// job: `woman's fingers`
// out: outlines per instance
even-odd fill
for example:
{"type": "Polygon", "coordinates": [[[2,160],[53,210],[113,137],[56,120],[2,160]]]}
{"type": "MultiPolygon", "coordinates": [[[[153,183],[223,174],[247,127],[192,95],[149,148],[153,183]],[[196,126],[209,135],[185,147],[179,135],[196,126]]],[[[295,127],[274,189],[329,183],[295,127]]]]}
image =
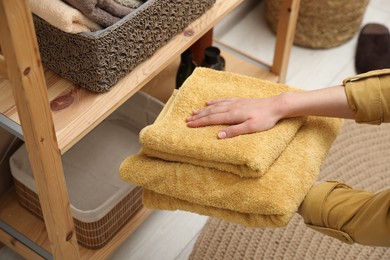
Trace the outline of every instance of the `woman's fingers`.
{"type": "Polygon", "coordinates": [[[243,122],[248,118],[245,116],[245,112],[240,109],[237,109],[236,98],[223,98],[221,99],[212,100],[207,102],[208,106],[202,109],[193,111],[193,115],[186,119],[187,125],[191,127],[198,127],[210,125],[223,124],[238,124],[243,122]]]}
{"type": "Polygon", "coordinates": [[[206,104],[207,106],[216,104],[221,103],[227,102],[231,102],[236,98],[220,98],[218,99],[210,100],[206,102],[206,104]]]}
{"type": "Polygon", "coordinates": [[[218,137],[222,139],[226,138],[230,138],[241,135],[248,134],[265,131],[270,129],[276,125],[277,121],[267,119],[263,119],[259,120],[259,119],[252,118],[250,119],[249,119],[227,127],[219,131],[218,136],[218,137]]]}
{"type": "Polygon", "coordinates": [[[220,131],[219,130],[218,137],[221,139],[230,138],[241,135],[245,134],[249,134],[255,132],[256,132],[251,125],[251,124],[248,119],[247,121],[244,122],[240,124],[230,126],[220,131]]]}
{"type": "Polygon", "coordinates": [[[205,108],[198,110],[196,110],[192,111],[192,116],[189,117],[185,120],[188,122],[201,119],[201,118],[206,117],[217,114],[224,113],[228,113],[230,109],[228,105],[224,104],[226,103],[224,101],[222,105],[221,102],[217,102],[210,105],[205,108]]]}
{"type": "Polygon", "coordinates": [[[228,112],[228,108],[227,107],[217,106],[210,106],[212,107],[207,107],[203,109],[193,111],[193,115],[188,118],[187,120],[189,121],[201,118],[209,115],[223,113],[228,112]]]}
{"type": "Polygon", "coordinates": [[[187,125],[190,127],[200,127],[210,125],[225,124],[229,124],[234,123],[230,117],[229,113],[222,112],[220,113],[214,113],[205,115],[198,118],[187,120],[187,125]]]}

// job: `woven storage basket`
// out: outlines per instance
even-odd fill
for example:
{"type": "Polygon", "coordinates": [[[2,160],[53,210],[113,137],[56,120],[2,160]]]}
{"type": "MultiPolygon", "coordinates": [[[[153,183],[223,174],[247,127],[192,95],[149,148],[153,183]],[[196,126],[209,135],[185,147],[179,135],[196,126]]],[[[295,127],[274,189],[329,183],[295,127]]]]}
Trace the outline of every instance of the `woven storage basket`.
{"type": "MultiPolygon", "coordinates": [[[[63,167],[68,190],[71,210],[77,237],[79,244],[89,248],[100,248],[106,244],[132,217],[142,206],[142,188],[134,186],[120,179],[118,171],[121,162],[128,156],[139,151],[140,145],[138,141],[138,136],[140,129],[153,122],[163,107],[162,103],[139,91],[129,100],[62,156],[63,167]]],[[[11,172],[14,178],[15,186],[18,202],[33,213],[42,218],[42,213],[26,151],[24,145],[12,155],[10,162],[11,172]]]]}
{"type": "MultiPolygon", "coordinates": [[[[314,48],[328,48],[337,46],[351,39],[359,30],[369,0],[359,0],[355,1],[345,0],[302,0],[300,7],[294,42],[294,44],[305,47],[314,48]]],[[[271,30],[275,33],[276,31],[281,0],[265,0],[265,18],[271,30]]]]}
{"type": "MultiPolygon", "coordinates": [[[[142,206],[142,187],[136,187],[124,198],[118,202],[116,206],[101,219],[90,223],[81,221],[73,217],[73,219],[78,241],[82,246],[89,248],[100,248],[106,244],[131,218],[142,206]]],[[[38,195],[21,182],[16,179],[14,179],[16,193],[18,201],[20,204],[39,217],[43,219],[43,215],[39,201],[38,195]]]]}
{"type": "Polygon", "coordinates": [[[149,0],[140,7],[113,25],[103,30],[90,33],[70,34],[57,29],[39,17],[34,16],[35,27],[41,56],[44,66],[54,71],[77,84],[94,92],[106,92],[120,79],[142,62],[153,55],[155,51],[166,43],[174,36],[185,29],[190,23],[198,18],[214,4],[216,0],[149,0]]]}

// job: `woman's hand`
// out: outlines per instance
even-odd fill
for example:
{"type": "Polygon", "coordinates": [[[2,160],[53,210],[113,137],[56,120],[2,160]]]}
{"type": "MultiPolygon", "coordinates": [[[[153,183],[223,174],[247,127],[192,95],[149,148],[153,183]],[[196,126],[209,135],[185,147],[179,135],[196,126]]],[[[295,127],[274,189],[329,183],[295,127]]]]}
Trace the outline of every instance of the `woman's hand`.
{"type": "Polygon", "coordinates": [[[217,134],[220,139],[234,137],[239,135],[252,133],[267,130],[273,127],[281,119],[282,115],[280,112],[279,106],[278,96],[267,98],[223,98],[209,101],[206,103],[207,107],[203,109],[193,111],[193,115],[186,120],[189,127],[200,127],[210,125],[228,124],[229,126],[223,129],[217,134]]]}
{"type": "Polygon", "coordinates": [[[210,125],[223,124],[231,125],[221,130],[218,134],[218,138],[228,138],[243,134],[247,134],[267,130],[275,126],[278,121],[284,118],[289,118],[299,116],[307,116],[311,115],[354,119],[355,113],[348,105],[346,94],[343,85],[310,91],[290,92],[285,92],[279,95],[267,98],[227,98],[212,100],[206,103],[206,108],[194,111],[192,116],[186,119],[189,127],[198,127],[210,125]]]}

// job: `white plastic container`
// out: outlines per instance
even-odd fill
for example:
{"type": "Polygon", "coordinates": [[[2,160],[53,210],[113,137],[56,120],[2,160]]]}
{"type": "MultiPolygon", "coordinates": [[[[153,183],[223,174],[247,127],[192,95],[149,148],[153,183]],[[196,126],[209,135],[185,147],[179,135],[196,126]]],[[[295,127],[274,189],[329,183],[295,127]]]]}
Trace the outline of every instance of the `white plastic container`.
{"type": "MultiPolygon", "coordinates": [[[[63,155],[62,159],[72,213],[78,240],[81,245],[91,248],[98,248],[104,246],[109,240],[131,217],[142,205],[142,189],[121,180],[118,173],[120,164],[126,157],[139,151],[140,147],[138,135],[142,128],[154,122],[163,107],[163,103],[142,92],[138,92],[124,104],[67,152],[63,155]]],[[[25,147],[24,145],[11,156],[10,162],[11,172],[14,178],[18,201],[29,210],[41,217],[42,215],[34,181],[25,147]]]]}

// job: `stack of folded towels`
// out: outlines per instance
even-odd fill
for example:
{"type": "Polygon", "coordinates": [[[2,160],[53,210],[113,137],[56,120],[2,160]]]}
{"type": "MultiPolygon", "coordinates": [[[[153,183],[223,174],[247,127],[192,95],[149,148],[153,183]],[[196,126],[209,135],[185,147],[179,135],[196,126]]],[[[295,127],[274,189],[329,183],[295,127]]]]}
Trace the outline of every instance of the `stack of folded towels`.
{"type": "Polygon", "coordinates": [[[270,97],[286,91],[299,91],[286,85],[274,83],[236,74],[203,68],[197,68],[168,102],[154,124],[143,129],[140,134],[140,141],[143,146],[140,152],[125,159],[120,168],[121,178],[136,185],[144,187],[143,200],[145,207],[167,210],[184,210],[204,215],[217,217],[229,221],[252,227],[278,227],[286,225],[292,217],[309,190],[317,175],[331,145],[337,134],[342,122],[338,119],[314,117],[299,117],[281,120],[272,130],[224,139],[217,139],[217,132],[225,126],[218,125],[195,128],[187,127],[185,120],[194,110],[205,106],[205,102],[212,99],[224,97],[270,97]]]}
{"type": "Polygon", "coordinates": [[[29,0],[31,11],[36,15],[43,19],[50,24],[63,31],[69,33],[75,33],[97,31],[112,25],[131,12],[143,4],[145,0],[29,0]]]}

